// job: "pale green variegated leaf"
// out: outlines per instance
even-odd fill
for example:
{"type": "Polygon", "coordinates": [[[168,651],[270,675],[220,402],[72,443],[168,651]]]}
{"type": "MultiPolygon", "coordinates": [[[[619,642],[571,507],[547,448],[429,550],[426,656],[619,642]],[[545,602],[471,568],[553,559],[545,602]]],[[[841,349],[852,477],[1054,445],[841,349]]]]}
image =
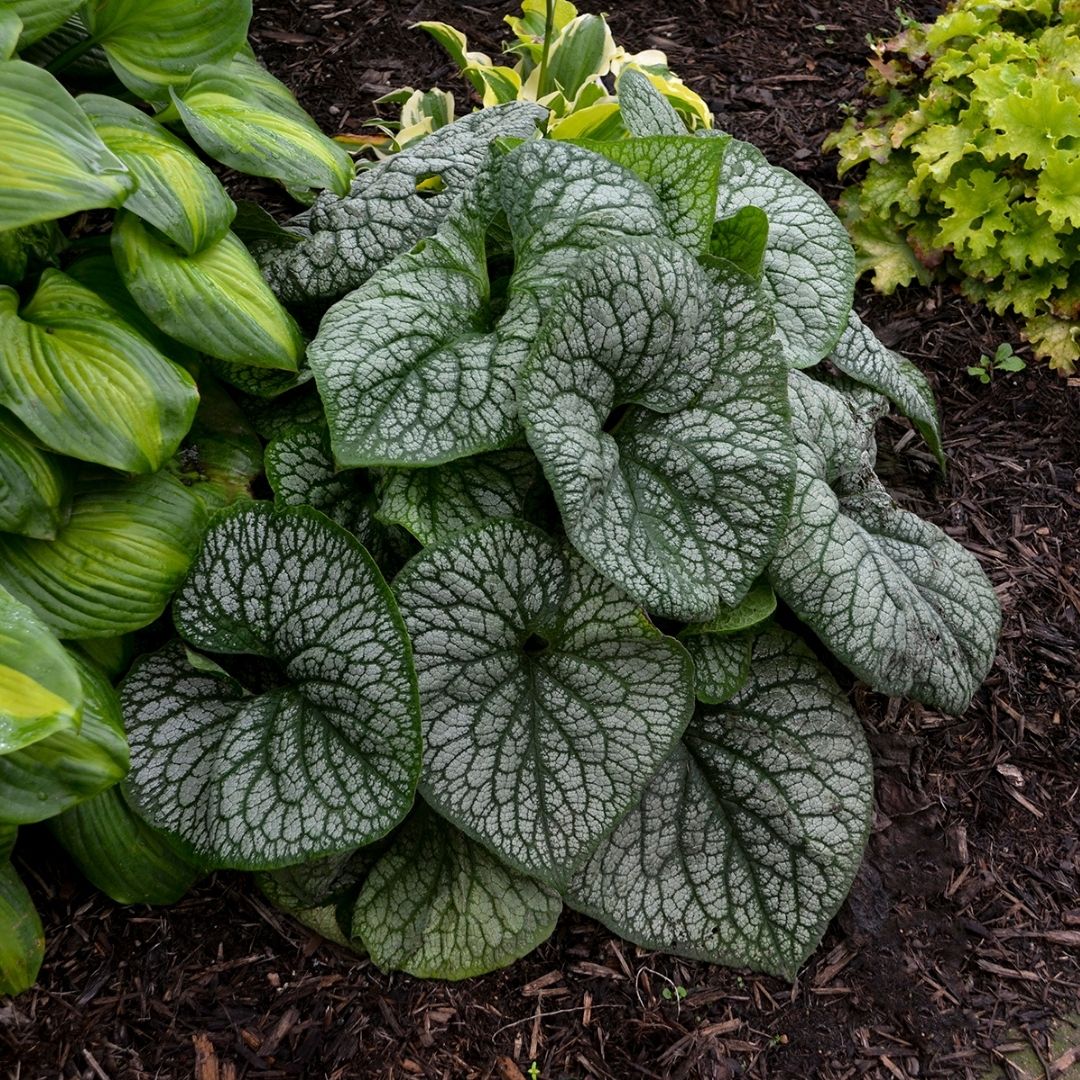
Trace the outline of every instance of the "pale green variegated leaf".
{"type": "Polygon", "coordinates": [[[685,125],[674,108],[657,89],[643,72],[632,68],[625,68],[619,76],[616,86],[618,101],[624,123],[632,135],[640,137],[655,136],[685,136],[687,132],[685,125]]]}
{"type": "Polygon", "coordinates": [[[32,298],[20,310],[18,293],[0,286],[0,333],[4,341],[4,363],[0,368],[0,403],[10,409],[47,447],[75,458],[131,472],[155,472],[173,455],[192,422],[199,396],[192,377],[160,352],[120,316],[110,304],[62,272],[46,269],[32,298]]]}
{"type": "Polygon", "coordinates": [[[792,373],[790,386],[797,451],[796,493],[789,523],[769,571],[774,588],[785,602],[852,671],[882,693],[910,697],[955,714],[963,711],[992,664],[1001,617],[997,597],[975,558],[933,525],[897,507],[872,472],[872,427],[847,395],[798,373],[792,373]]]}
{"type": "Polygon", "coordinates": [[[125,286],[141,309],[160,329],[189,346],[224,361],[295,372],[305,349],[297,324],[276,300],[243,243],[229,231],[219,241],[187,257],[150,230],[133,213],[120,213],[111,234],[113,254],[125,286]]]}
{"type": "Polygon", "coordinates": [[[156,227],[187,254],[192,254],[224,237],[236,212],[236,207],[212,171],[183,143],[140,109],[109,96],[84,94],[77,100],[107,147],[122,161],[136,179],[139,187],[125,200],[125,208],[156,227]]]}
{"type": "Polygon", "coordinates": [[[0,62],[0,182],[0,229],[10,229],[62,217],[81,210],[119,206],[135,187],[135,181],[122,162],[103,143],[76,102],[52,75],[36,66],[20,60],[4,60],[0,62]]]}
{"type": "Polygon", "coordinates": [[[849,315],[847,327],[830,357],[833,364],[848,376],[889,398],[903,414],[911,420],[930,448],[943,470],[945,466],[937,408],[932,389],[924,376],[914,364],[899,354],[885,347],[853,310],[849,315]]]}
{"type": "Polygon", "coordinates": [[[763,284],[773,304],[785,361],[794,369],[816,365],[833,349],[847,324],[855,283],[855,257],[847,232],[826,203],[817,194],[787,170],[771,165],[753,145],[734,139],[728,143],[722,170],[717,207],[717,219],[731,217],[747,206],[756,206],[768,216],[769,232],[763,263],[763,284]]]}
{"type": "Polygon", "coordinates": [[[612,930],[644,947],[792,977],[816,944],[846,895],[859,864],[867,835],[872,805],[872,764],[858,718],[829,674],[799,639],[774,629],[755,643],[752,676],[740,693],[723,706],[700,706],[678,748],[651,780],[642,801],[575,876],[567,900],[572,906],[599,919],[612,930]]]}
{"type": "Polygon", "coordinates": [[[557,886],[632,806],[648,778],[677,741],[693,706],[692,665],[679,643],[658,633],[634,604],[578,558],[539,530],[518,522],[493,522],[422,550],[395,579],[395,587],[414,649],[422,706],[425,753],[421,789],[431,806],[513,866],[557,886]]]}
{"type": "Polygon", "coordinates": [[[183,840],[209,865],[265,870],[359,847],[384,835],[404,817],[412,803],[421,755],[419,708],[408,639],[392,594],[368,553],[351,535],[311,509],[276,509],[265,503],[250,503],[219,512],[174,603],[175,625],[193,646],[219,654],[250,654],[274,663],[281,674],[275,688],[252,694],[208,660],[194,665],[178,642],[136,663],[122,686],[122,703],[131,746],[132,770],[125,789],[147,821],[183,840]]]}
{"type": "Polygon", "coordinates": [[[303,239],[297,244],[264,243],[256,249],[265,274],[278,295],[287,302],[339,297],[362,284],[380,267],[424,237],[431,236],[472,185],[488,159],[490,144],[500,137],[530,138],[547,112],[542,107],[523,101],[476,112],[434,133],[357,177],[350,194],[342,199],[330,193],[321,194],[310,209],[299,216],[291,228],[303,239]],[[424,180],[439,177],[441,189],[418,188],[424,180]]]}
{"type": "Polygon", "coordinates": [[[71,657],[37,616],[4,588],[0,586],[0,755],[11,753],[58,732],[77,730],[83,707],[83,692],[79,672],[71,657]]]}
{"type": "Polygon", "coordinates": [[[53,816],[113,785],[124,777],[128,767],[128,750],[116,695],[104,674],[76,654],[70,653],[80,678],[83,692],[83,707],[79,729],[58,731],[21,749],[0,756],[0,821],[17,824],[30,824],[53,816]]]}
{"type": "Polygon", "coordinates": [[[379,499],[376,515],[382,522],[403,526],[423,545],[435,543],[489,519],[524,518],[530,498],[542,481],[542,475],[535,457],[530,451],[512,449],[476,456],[427,469],[387,470],[378,486],[379,499]]]}
{"type": "Polygon", "coordinates": [[[40,919],[26,888],[11,863],[6,860],[0,863],[0,995],[15,995],[31,987],[36,980],[44,955],[44,933],[40,919]]]}
{"type": "Polygon", "coordinates": [[[635,240],[616,243],[583,258],[536,341],[520,379],[518,401],[523,427],[553,489],[570,542],[599,570],[650,609],[670,618],[701,621],[740,601],[774,552],[790,501],[792,458],[783,363],[772,334],[772,323],[755,284],[732,267],[706,272],[672,242],[635,240]],[[612,424],[612,411],[628,403],[632,407],[612,424]]]}
{"type": "Polygon", "coordinates": [[[0,534],[0,583],[58,634],[69,639],[111,637],[141,628],[156,620],[184,575],[205,526],[205,512],[199,499],[167,471],[135,478],[86,475],[76,483],[70,517],[53,542],[0,534]]]}
{"type": "Polygon", "coordinates": [[[762,276],[769,235],[769,220],[765,212],[755,206],[745,206],[733,215],[716,221],[713,225],[709,245],[709,256],[726,259],[757,280],[762,276]]]}
{"type": "Polygon", "coordinates": [[[745,684],[750,674],[753,635],[748,633],[725,635],[704,633],[686,636],[680,635],[680,639],[690,655],[694,665],[695,695],[699,701],[711,704],[717,704],[730,698],[745,684]]]}
{"type": "Polygon", "coordinates": [[[7,0],[6,7],[20,19],[22,28],[18,44],[20,50],[58,29],[64,23],[76,12],[85,0],[7,0]]]}
{"type": "Polygon", "coordinates": [[[552,890],[499,862],[490,852],[423,806],[416,809],[368,875],[354,906],[351,935],[360,939],[376,965],[385,971],[400,970],[417,977],[458,980],[490,972],[526,955],[553,933],[563,903],[552,890]]]}
{"type": "Polygon", "coordinates": [[[14,416],[0,409],[0,531],[48,539],[55,536],[66,515],[70,493],[69,481],[59,459],[40,449],[40,445],[14,416]]]}
{"type": "Polygon", "coordinates": [[[103,48],[116,75],[136,95],[150,101],[167,101],[170,86],[185,85],[199,66],[224,61],[245,45],[252,9],[250,0],[94,0],[84,6],[83,15],[92,36],[103,48]]]}
{"type": "Polygon", "coordinates": [[[49,830],[87,879],[115,902],[126,905],[144,904],[165,905],[177,902],[206,871],[182,846],[143,822],[129,807],[118,784],[48,821],[49,830]]]}
{"type": "Polygon", "coordinates": [[[608,74],[616,49],[609,27],[602,15],[584,14],[573,18],[554,39],[551,46],[543,85],[537,84],[537,96],[541,97],[556,90],[560,90],[568,100],[573,100],[581,89],[591,78],[608,74]]]}

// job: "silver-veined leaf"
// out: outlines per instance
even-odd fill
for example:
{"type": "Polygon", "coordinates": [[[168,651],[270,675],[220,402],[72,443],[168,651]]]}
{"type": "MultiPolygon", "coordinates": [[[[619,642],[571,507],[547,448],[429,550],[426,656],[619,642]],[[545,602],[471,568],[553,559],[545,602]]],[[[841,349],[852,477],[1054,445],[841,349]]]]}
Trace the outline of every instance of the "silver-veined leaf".
{"type": "Polygon", "coordinates": [[[638,137],[659,136],[685,136],[687,132],[685,125],[674,108],[652,83],[644,72],[631,68],[625,68],[619,75],[616,86],[618,102],[624,123],[631,134],[638,137]]]}
{"type": "Polygon", "coordinates": [[[349,534],[309,508],[275,509],[266,503],[250,503],[220,511],[174,604],[175,625],[193,646],[220,654],[250,654],[278,665],[286,685],[252,694],[208,660],[193,658],[176,642],[136,663],[122,687],[123,711],[131,745],[132,770],[125,789],[147,821],[183,840],[208,865],[265,870],[355,848],[381,837],[403,818],[411,805],[420,765],[420,729],[416,685],[408,639],[391,592],[365,549],[349,534]]]}
{"type": "Polygon", "coordinates": [[[65,518],[70,494],[69,481],[59,459],[41,449],[39,444],[18,420],[4,410],[0,410],[0,532],[8,532],[40,538],[53,538],[65,518]]]}
{"type": "Polygon", "coordinates": [[[647,780],[677,740],[693,706],[692,668],[683,647],[655,630],[635,604],[547,535],[521,522],[493,522],[422,550],[395,579],[395,588],[413,644],[421,697],[425,752],[421,788],[429,804],[512,866],[559,887],[579,862],[633,805],[647,780]]]}
{"type": "Polygon", "coordinates": [[[563,905],[558,895],[543,885],[502,864],[494,855],[421,805],[413,813],[367,876],[353,909],[351,933],[362,942],[375,964],[385,971],[402,970],[416,977],[458,980],[490,972],[524,956],[551,935],[563,905]]]}
{"type": "Polygon", "coordinates": [[[224,237],[236,212],[236,207],[212,171],[183,143],[140,109],[109,96],[84,94],[77,101],[106,145],[127,167],[139,185],[125,202],[125,208],[156,227],[187,254],[192,254],[224,237]]]}
{"type": "Polygon", "coordinates": [[[16,995],[34,985],[44,956],[44,933],[40,919],[28,892],[11,863],[7,860],[0,862],[0,995],[16,995]]]}
{"type": "Polygon", "coordinates": [[[121,277],[135,302],[158,327],[183,343],[224,361],[296,372],[305,345],[295,322],[276,300],[243,243],[229,231],[222,239],[193,255],[182,254],[149,229],[134,214],[120,213],[112,232],[112,248],[121,277]]]}
{"type": "Polygon", "coordinates": [[[76,483],[70,518],[52,542],[0,534],[0,585],[33,610],[40,619],[60,636],[71,639],[117,636],[146,626],[159,616],[184,575],[205,526],[205,512],[199,499],[166,470],[151,475],[131,478],[87,474],[76,483]]]}
{"type": "Polygon", "coordinates": [[[4,363],[0,370],[0,403],[10,409],[47,447],[76,458],[130,472],[145,473],[156,471],[172,456],[192,423],[199,396],[192,376],[162,354],[120,316],[111,305],[61,271],[46,270],[32,298],[20,310],[18,293],[0,286],[0,332],[5,342],[4,363]]]}
{"type": "Polygon", "coordinates": [[[872,761],[857,716],[828,673],[801,640],[775,629],[757,639],[750,681],[725,705],[699,707],[679,747],[653,777],[640,803],[579,871],[569,889],[568,902],[643,947],[792,977],[816,944],[847,893],[859,864],[869,828],[873,787],[872,761]]]}
{"type": "Polygon", "coordinates": [[[52,75],[36,66],[20,60],[0,60],[0,209],[0,229],[9,229],[58,218],[78,211],[119,206],[135,187],[135,181],[124,165],[102,142],[78,104],[52,75]]]}
{"type": "Polygon", "coordinates": [[[21,50],[61,27],[78,9],[85,0],[7,0],[6,7],[20,19],[22,26],[17,48],[21,50]]]}

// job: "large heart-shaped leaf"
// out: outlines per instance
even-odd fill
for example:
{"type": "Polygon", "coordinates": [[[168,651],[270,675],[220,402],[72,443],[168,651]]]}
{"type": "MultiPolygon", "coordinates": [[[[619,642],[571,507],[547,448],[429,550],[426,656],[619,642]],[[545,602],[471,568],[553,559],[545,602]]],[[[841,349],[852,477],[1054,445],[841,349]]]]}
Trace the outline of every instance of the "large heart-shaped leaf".
{"type": "Polygon", "coordinates": [[[641,240],[619,242],[583,258],[539,335],[521,374],[518,399],[522,424],[555,494],[570,541],[594,566],[650,609],[669,617],[701,621],[740,601],[774,552],[790,500],[792,463],[785,396],[785,369],[755,283],[731,267],[707,272],[673,242],[641,240]],[[630,405],[622,417],[612,411],[630,405]]]}
{"type": "Polygon", "coordinates": [[[191,376],[161,353],[118,314],[105,300],[58,270],[46,270],[32,299],[20,309],[18,293],[0,286],[0,332],[5,342],[4,363],[0,369],[0,403],[10,409],[47,447],[76,458],[131,472],[155,472],[173,455],[192,422],[198,402],[197,388],[191,376]]]}
{"type": "Polygon", "coordinates": [[[351,933],[361,941],[375,963],[384,971],[401,970],[418,977],[458,980],[496,970],[529,953],[552,934],[563,903],[556,893],[501,863],[491,853],[424,807],[416,810],[369,873],[354,906],[351,933]]]}
{"type": "Polygon", "coordinates": [[[818,941],[848,891],[860,861],[868,830],[872,801],[872,764],[858,718],[837,685],[803,642],[784,631],[764,633],[755,644],[752,676],[740,693],[724,705],[699,708],[679,747],[652,779],[640,803],[579,871],[570,887],[568,902],[641,946],[792,977],[818,941]]]}
{"type": "Polygon", "coordinates": [[[647,778],[667,755],[689,717],[693,693],[691,664],[680,645],[656,631],[636,606],[577,557],[538,530],[518,522],[494,522],[425,549],[396,577],[395,588],[413,644],[421,695],[425,748],[422,790],[430,805],[514,866],[556,886],[635,802],[647,778]]]}
{"type": "Polygon", "coordinates": [[[0,532],[9,532],[41,538],[54,538],[65,516],[69,494],[69,482],[59,459],[41,450],[40,445],[14,417],[0,409],[0,532]]]}
{"type": "Polygon", "coordinates": [[[1000,622],[999,602],[975,558],[933,525],[897,507],[872,472],[873,422],[880,408],[863,417],[855,399],[794,371],[790,378],[793,423],[797,444],[796,494],[789,523],[769,572],[776,591],[853,672],[883,693],[908,696],[951,712],[962,713],[992,664],[1000,622]]]}
{"type": "Polygon", "coordinates": [[[156,620],[185,573],[206,523],[201,501],[169,473],[164,471],[131,480],[115,476],[86,475],[76,483],[70,518],[52,542],[0,534],[0,585],[32,609],[42,621],[62,637],[74,639],[110,637],[136,630],[156,620]]]}
{"type": "Polygon", "coordinates": [[[219,654],[250,654],[276,665],[285,684],[253,695],[209,660],[190,656],[178,642],[138,662],[123,684],[122,699],[133,764],[126,790],[148,822],[182,839],[207,864],[257,869],[286,865],[363,845],[381,837],[402,819],[411,805],[420,765],[419,711],[408,638],[389,589],[367,551],[348,533],[309,508],[276,510],[265,502],[235,506],[219,513],[174,604],[175,625],[192,645],[219,654]]]}
{"type": "Polygon", "coordinates": [[[86,93],[77,101],[108,148],[124,163],[138,182],[138,187],[125,202],[125,208],[155,226],[187,254],[192,254],[223,237],[236,213],[236,207],[212,171],[195,156],[188,147],[144,112],[113,97],[86,93]]]}
{"type": "Polygon", "coordinates": [[[79,106],[54,77],[37,66],[18,60],[0,60],[0,145],[5,149],[0,159],[0,229],[10,229],[93,208],[119,206],[135,187],[135,181],[122,162],[106,147],[79,106]]]}
{"type": "Polygon", "coordinates": [[[34,984],[44,956],[44,934],[41,922],[30,896],[12,864],[6,860],[0,863],[0,994],[7,995],[19,994],[34,984]]]}

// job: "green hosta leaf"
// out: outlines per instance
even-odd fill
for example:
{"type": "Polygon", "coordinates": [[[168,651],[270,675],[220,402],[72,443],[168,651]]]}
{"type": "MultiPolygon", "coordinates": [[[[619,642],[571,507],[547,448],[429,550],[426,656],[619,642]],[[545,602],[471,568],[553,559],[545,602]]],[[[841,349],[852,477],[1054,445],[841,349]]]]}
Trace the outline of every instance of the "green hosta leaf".
{"type": "Polygon", "coordinates": [[[108,638],[85,639],[77,643],[77,650],[87,657],[111,679],[117,679],[125,673],[135,655],[135,642],[132,634],[108,638]]]}
{"type": "Polygon", "coordinates": [[[753,145],[732,139],[726,148],[717,205],[717,219],[731,217],[747,206],[756,206],[768,215],[769,239],[764,255],[763,284],[772,301],[784,357],[790,367],[811,367],[831,352],[845,328],[853,297],[856,261],[846,232],[824,200],[789,172],[770,164],[753,145]]]}
{"type": "Polygon", "coordinates": [[[28,824],[50,818],[123,779],[128,767],[128,750],[115,693],[104,674],[74,654],[70,654],[80,677],[83,691],[83,708],[79,730],[61,730],[20,749],[0,756],[0,822],[28,824]]]}
{"type": "Polygon", "coordinates": [[[0,229],[9,229],[58,218],[87,209],[119,206],[136,185],[123,163],[108,150],[78,105],[54,77],[40,68],[20,60],[4,60],[0,62],[0,143],[5,149],[0,161],[0,229]]]}
{"type": "Polygon", "coordinates": [[[243,243],[229,231],[216,243],[193,255],[185,256],[152,232],[133,214],[121,213],[112,232],[112,248],[122,280],[136,302],[157,326],[183,343],[224,361],[295,372],[305,346],[297,325],[276,300],[243,243]]]}
{"type": "Polygon", "coordinates": [[[41,922],[30,896],[11,863],[0,861],[0,995],[12,995],[20,993],[34,984],[44,956],[44,933],[41,922]]]}
{"type": "Polygon", "coordinates": [[[769,574],[776,591],[832,651],[860,677],[885,694],[909,696],[949,712],[962,713],[993,661],[1001,613],[993,590],[974,557],[932,525],[896,507],[871,470],[872,457],[851,452],[860,440],[850,400],[835,390],[793,372],[791,379],[793,422],[797,443],[796,495],[791,517],[769,574]]]}
{"type": "Polygon", "coordinates": [[[114,786],[50,820],[47,826],[86,878],[115,902],[126,905],[143,904],[165,905],[177,902],[206,871],[174,841],[145,823],[130,809],[119,786],[114,786]]]}
{"type": "Polygon", "coordinates": [[[0,823],[0,861],[5,861],[10,859],[17,837],[18,830],[16,826],[0,823]]]}
{"type": "Polygon", "coordinates": [[[207,661],[194,666],[177,642],[137,663],[123,684],[122,701],[133,757],[127,792],[150,823],[179,837],[211,865],[264,870],[354,848],[381,837],[403,818],[411,804],[420,765],[419,713],[408,639],[393,597],[368,553],[346,532],[310,509],[275,509],[263,502],[223,510],[214,521],[188,577],[173,603],[177,627],[192,645],[219,654],[250,653],[278,665],[286,685],[253,695],[207,661]]]}
{"type": "Polygon", "coordinates": [[[22,29],[18,45],[20,50],[51,33],[57,29],[76,12],[85,0],[8,0],[7,7],[21,19],[22,29]]]}
{"type": "Polygon", "coordinates": [[[79,673],[73,661],[49,630],[28,607],[21,603],[4,588],[0,586],[0,755],[11,753],[58,732],[75,730],[81,717],[83,694],[79,673]]]}
{"type": "Polygon", "coordinates": [[[58,635],[72,639],[110,637],[136,630],[156,620],[185,573],[205,525],[205,514],[199,499],[166,471],[143,477],[85,476],[76,484],[70,518],[53,542],[0,534],[0,585],[29,607],[58,635]]]}
{"type": "Polygon", "coordinates": [[[397,576],[395,587],[414,648],[421,695],[425,748],[422,790],[430,805],[512,865],[556,886],[564,882],[574,866],[629,809],[682,730],[692,705],[692,669],[683,648],[654,629],[634,604],[580,560],[537,529],[517,522],[494,522],[425,549],[397,576]]]}
{"type": "Polygon", "coordinates": [[[912,421],[931,449],[943,470],[945,463],[936,404],[932,390],[925,377],[913,363],[884,346],[853,310],[849,315],[848,325],[830,358],[838,369],[857,381],[886,396],[912,421]]]}
{"type": "Polygon", "coordinates": [[[126,323],[111,305],[61,271],[46,270],[32,299],[19,310],[19,295],[6,287],[0,288],[0,330],[5,342],[5,362],[0,371],[0,403],[10,409],[47,447],[76,458],[131,472],[155,472],[173,455],[192,421],[199,397],[193,379],[126,323]]]}
{"type": "Polygon", "coordinates": [[[471,187],[488,159],[490,143],[501,137],[530,138],[547,111],[532,103],[518,102],[468,115],[358,176],[350,195],[342,199],[325,192],[295,223],[301,243],[262,245],[258,250],[262,267],[275,291],[285,301],[336,298],[363,284],[376,270],[426,236],[430,236],[471,187]],[[441,179],[441,190],[419,189],[418,184],[432,176],[441,179]]]}
{"type": "Polygon", "coordinates": [[[156,227],[188,255],[222,239],[237,211],[235,206],[211,170],[204,164],[178,139],[142,111],[113,97],[85,94],[77,100],[106,145],[127,167],[138,182],[138,187],[125,202],[125,208],[156,227]]]}
{"type": "Polygon", "coordinates": [[[167,100],[169,87],[185,84],[200,65],[219,63],[231,56],[245,44],[252,10],[251,0],[95,0],[85,5],[83,13],[90,33],[103,48],[118,78],[138,96],[153,101],[167,100]]]}
{"type": "Polygon", "coordinates": [[[732,263],[755,279],[759,279],[762,275],[769,234],[769,221],[765,212],[754,206],[746,206],[733,215],[714,222],[709,240],[709,254],[715,258],[722,258],[732,263]]]}
{"type": "Polygon", "coordinates": [[[308,115],[301,110],[287,89],[254,60],[242,55],[230,65],[213,65],[200,68],[181,92],[172,91],[172,99],[190,135],[208,155],[246,174],[271,177],[295,189],[329,188],[340,196],[348,195],[355,171],[350,155],[320,131],[308,115]]]}
{"type": "Polygon", "coordinates": [[[11,58],[16,49],[23,30],[23,23],[16,11],[10,7],[0,8],[0,61],[5,61],[11,58]]]}
{"type": "Polygon", "coordinates": [[[489,519],[523,518],[531,495],[543,478],[536,460],[529,450],[506,450],[464,459],[428,469],[387,471],[379,485],[378,519],[384,522],[404,526],[423,545],[436,543],[489,519]]]}
{"type": "Polygon", "coordinates": [[[352,918],[352,934],[361,940],[377,966],[386,971],[401,970],[418,977],[458,980],[489,972],[523,957],[552,934],[562,906],[560,898],[548,888],[501,864],[491,853],[424,808],[413,814],[372,869],[359,894],[352,918]]]}
{"type": "Polygon", "coordinates": [[[623,120],[632,135],[640,137],[653,136],[684,136],[687,128],[674,108],[652,83],[643,72],[627,67],[619,76],[617,83],[618,100],[623,120]]]}
{"type": "Polygon", "coordinates": [[[740,693],[724,706],[699,707],[679,747],[652,779],[641,802],[575,876],[567,901],[643,947],[793,977],[845,897],[859,864],[868,831],[872,802],[872,763],[857,716],[831,677],[801,641],[782,631],[770,631],[755,643],[752,677],[740,693]]]}
{"type": "Polygon", "coordinates": [[[519,408],[527,436],[553,489],[570,542],[605,575],[649,608],[669,617],[700,621],[714,615],[722,604],[737,604],[775,551],[791,492],[791,451],[785,402],[784,375],[768,315],[755,284],[731,267],[708,274],[671,241],[641,240],[616,243],[580,259],[574,276],[538,337],[519,381],[519,408]],[[629,403],[632,407],[611,427],[612,410],[629,403]]]}
{"type": "Polygon", "coordinates": [[[0,285],[19,286],[28,275],[47,266],[56,264],[58,254],[66,245],[66,240],[54,221],[38,223],[20,228],[0,231],[0,285]]]}
{"type": "Polygon", "coordinates": [[[65,517],[70,493],[68,480],[59,460],[39,448],[39,444],[14,417],[0,410],[0,532],[8,532],[41,538],[53,538],[65,517]]]}

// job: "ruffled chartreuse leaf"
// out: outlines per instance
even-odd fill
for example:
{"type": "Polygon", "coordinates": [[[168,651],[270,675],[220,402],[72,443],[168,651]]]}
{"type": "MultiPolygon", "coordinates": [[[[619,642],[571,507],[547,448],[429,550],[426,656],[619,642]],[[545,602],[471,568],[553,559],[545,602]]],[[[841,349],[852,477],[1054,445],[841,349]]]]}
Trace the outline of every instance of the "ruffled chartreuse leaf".
{"type": "Polygon", "coordinates": [[[75,484],[70,518],[52,541],[0,534],[0,585],[33,610],[37,616],[61,637],[72,639],[111,637],[145,627],[159,616],[184,575],[205,526],[205,512],[199,498],[166,470],[151,475],[133,478],[87,474],[75,484]]]}
{"type": "Polygon", "coordinates": [[[53,538],[65,518],[70,492],[68,477],[58,458],[42,450],[39,443],[14,416],[0,409],[0,531],[48,539],[53,538]]]}
{"type": "Polygon", "coordinates": [[[825,668],[799,639],[776,629],[761,636],[755,646],[751,678],[737,696],[721,706],[699,706],[679,746],[651,780],[640,803],[579,871],[569,889],[568,902],[640,946],[791,977],[817,943],[848,891],[860,861],[870,822],[873,780],[870,755],[856,714],[825,668]]]}
{"type": "Polygon", "coordinates": [[[353,908],[351,934],[360,940],[377,966],[386,971],[401,970],[418,977],[458,980],[489,972],[519,959],[549,937],[563,905],[558,895],[543,885],[502,864],[494,855],[422,805],[413,813],[368,874],[353,908]]]}
{"type": "Polygon", "coordinates": [[[381,837],[402,819],[410,807],[420,766],[419,709],[408,639],[392,595],[368,553],[351,535],[310,509],[276,509],[265,503],[250,503],[220,511],[174,604],[175,625],[193,646],[218,654],[250,654],[278,667],[270,689],[250,693],[208,659],[193,660],[177,642],[136,663],[122,686],[122,703],[131,746],[132,768],[126,791],[148,822],[179,838],[210,865],[264,870],[354,848],[381,837]]]}
{"type": "Polygon", "coordinates": [[[5,860],[0,862],[0,995],[15,995],[31,987],[36,980],[44,955],[44,933],[40,919],[28,892],[12,864],[5,860]]]}
{"type": "Polygon", "coordinates": [[[156,471],[172,456],[192,423],[199,396],[193,379],[125,321],[109,303],[61,271],[46,270],[32,298],[20,310],[18,293],[0,286],[0,333],[4,340],[4,363],[0,369],[0,403],[10,409],[47,447],[76,458],[130,472],[145,473],[156,471]]]}
{"type": "Polygon", "coordinates": [[[421,788],[429,804],[512,866],[557,886],[637,799],[646,780],[667,755],[690,715],[693,693],[691,664],[680,644],[656,631],[637,607],[575,555],[538,530],[519,522],[493,522],[422,550],[395,579],[395,588],[414,647],[422,706],[425,752],[421,788]]]}

